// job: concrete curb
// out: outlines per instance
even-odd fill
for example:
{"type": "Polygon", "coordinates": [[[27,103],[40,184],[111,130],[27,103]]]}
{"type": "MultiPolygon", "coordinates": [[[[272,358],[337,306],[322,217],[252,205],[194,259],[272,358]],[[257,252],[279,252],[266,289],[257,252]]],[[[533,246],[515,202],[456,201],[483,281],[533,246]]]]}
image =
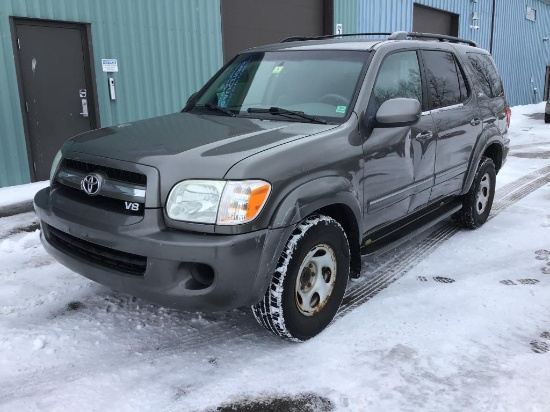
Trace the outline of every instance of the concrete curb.
{"type": "Polygon", "coordinates": [[[0,206],[0,218],[7,217],[19,214],[33,211],[33,204],[32,200],[28,200],[30,201],[25,201],[5,206],[0,206]]]}

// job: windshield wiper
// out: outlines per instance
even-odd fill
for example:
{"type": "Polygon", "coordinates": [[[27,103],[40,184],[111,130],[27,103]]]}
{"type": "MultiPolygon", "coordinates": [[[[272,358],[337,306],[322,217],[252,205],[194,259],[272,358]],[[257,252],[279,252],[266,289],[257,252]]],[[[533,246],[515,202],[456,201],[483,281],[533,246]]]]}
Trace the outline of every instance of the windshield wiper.
{"type": "MultiPolygon", "coordinates": [[[[236,116],[235,113],[234,113],[227,109],[219,106],[207,103],[202,107],[203,107],[209,110],[214,111],[215,111],[226,114],[226,115],[234,117],[236,116]]],[[[201,106],[195,106],[197,107],[201,107],[201,106]]]]}
{"type": "Polygon", "coordinates": [[[248,108],[247,111],[249,113],[268,113],[273,115],[292,116],[297,116],[310,121],[323,124],[325,124],[328,122],[326,120],[310,115],[306,114],[301,111],[297,111],[289,110],[279,107],[271,107],[269,108],[248,108]]]}

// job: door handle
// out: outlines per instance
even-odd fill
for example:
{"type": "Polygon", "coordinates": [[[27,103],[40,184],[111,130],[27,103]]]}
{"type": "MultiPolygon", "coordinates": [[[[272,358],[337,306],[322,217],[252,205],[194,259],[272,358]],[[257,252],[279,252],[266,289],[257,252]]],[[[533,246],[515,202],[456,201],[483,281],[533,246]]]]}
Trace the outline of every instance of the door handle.
{"type": "Polygon", "coordinates": [[[87,118],[89,115],[88,109],[87,100],[86,98],[82,98],[81,100],[82,108],[82,112],[79,114],[83,117],[87,118]]]}
{"type": "Polygon", "coordinates": [[[433,136],[433,132],[431,131],[425,131],[416,135],[415,139],[419,141],[423,141],[431,139],[433,136]]]}
{"type": "Polygon", "coordinates": [[[475,118],[471,120],[470,124],[473,126],[477,126],[481,124],[482,120],[478,118],[475,118]]]}

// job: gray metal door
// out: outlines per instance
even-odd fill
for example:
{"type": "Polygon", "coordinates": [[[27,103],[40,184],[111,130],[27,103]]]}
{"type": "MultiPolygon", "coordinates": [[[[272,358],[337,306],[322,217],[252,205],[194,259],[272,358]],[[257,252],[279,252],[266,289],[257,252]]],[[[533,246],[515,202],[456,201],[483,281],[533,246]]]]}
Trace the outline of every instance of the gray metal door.
{"type": "Polygon", "coordinates": [[[224,61],[229,61],[237,53],[248,48],[278,42],[287,37],[294,36],[319,36],[327,33],[332,33],[332,18],[332,1],[314,0],[301,0],[297,2],[293,0],[221,0],[222,14],[224,61]]]}
{"type": "Polygon", "coordinates": [[[544,99],[545,101],[550,100],[550,66],[547,66],[546,69],[545,84],[544,95],[544,99]]]}
{"type": "Polygon", "coordinates": [[[85,53],[87,49],[86,32],[84,27],[76,24],[62,24],[29,20],[16,20],[15,25],[15,40],[18,53],[18,74],[24,117],[26,121],[27,146],[30,151],[31,174],[35,180],[48,180],[53,158],[65,140],[72,136],[95,128],[97,124],[94,107],[89,62],[89,56],[85,53]]]}
{"type": "Polygon", "coordinates": [[[458,36],[458,26],[459,16],[456,14],[428,7],[416,4],[414,4],[413,17],[413,31],[418,32],[439,34],[443,35],[458,36]]]}

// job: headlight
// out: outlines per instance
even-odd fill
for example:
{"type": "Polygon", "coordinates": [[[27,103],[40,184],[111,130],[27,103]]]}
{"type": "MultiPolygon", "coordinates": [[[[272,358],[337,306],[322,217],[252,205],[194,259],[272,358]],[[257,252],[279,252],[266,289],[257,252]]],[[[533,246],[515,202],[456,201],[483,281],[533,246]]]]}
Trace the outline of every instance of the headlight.
{"type": "Polygon", "coordinates": [[[167,200],[166,209],[168,217],[175,220],[209,224],[232,225],[246,223],[253,220],[260,212],[265,204],[271,190],[271,184],[260,180],[234,181],[189,180],[178,183],[171,191],[167,200]]]}
{"type": "Polygon", "coordinates": [[[55,156],[51,167],[50,176],[50,185],[53,184],[53,181],[58,168],[60,163],[62,159],[62,153],[61,149],[60,149],[55,156]]]}

